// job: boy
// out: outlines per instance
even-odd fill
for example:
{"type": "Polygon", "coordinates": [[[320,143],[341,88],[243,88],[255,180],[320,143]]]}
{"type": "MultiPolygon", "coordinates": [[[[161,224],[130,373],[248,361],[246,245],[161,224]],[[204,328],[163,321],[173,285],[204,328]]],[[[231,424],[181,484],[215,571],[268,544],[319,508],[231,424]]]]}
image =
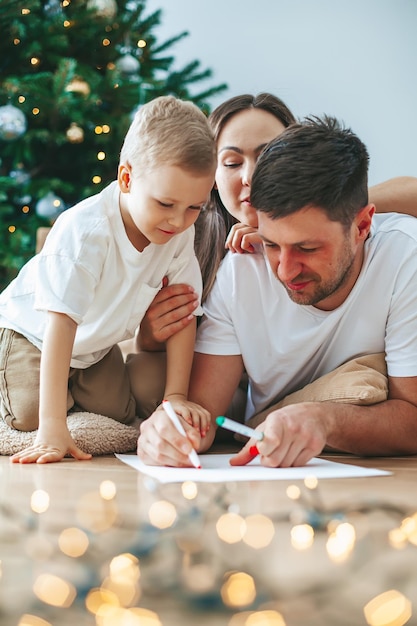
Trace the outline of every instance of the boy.
{"type": "MultiPolygon", "coordinates": [[[[72,408],[106,415],[124,423],[130,423],[137,414],[128,374],[118,343],[132,336],[166,276],[170,282],[188,283],[201,296],[201,277],[193,246],[195,221],[213,185],[216,159],[214,141],[205,116],[194,104],[167,96],[155,99],[142,107],[135,116],[122,147],[117,179],[100,193],[81,202],[61,215],[54,225],[40,254],[29,261],[0,297],[0,369],[2,373],[0,393],[0,415],[11,427],[24,431],[39,429],[34,444],[11,458],[15,462],[56,462],[68,454],[79,460],[91,458],[74,444],[66,424],[67,411],[72,408]]],[[[170,339],[167,346],[168,361],[165,394],[178,414],[204,431],[210,415],[201,407],[186,400],[195,335],[195,322],[170,339]]]]}

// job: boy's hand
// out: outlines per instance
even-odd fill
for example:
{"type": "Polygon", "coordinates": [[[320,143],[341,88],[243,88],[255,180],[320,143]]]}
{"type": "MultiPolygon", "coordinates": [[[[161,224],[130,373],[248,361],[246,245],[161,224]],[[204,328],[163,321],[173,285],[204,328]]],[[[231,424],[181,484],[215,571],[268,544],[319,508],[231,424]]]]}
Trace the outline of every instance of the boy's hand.
{"type": "Polygon", "coordinates": [[[13,463],[37,463],[41,464],[46,463],[57,462],[63,459],[66,454],[69,454],[77,460],[86,460],[91,459],[92,455],[84,452],[77,447],[68,430],[66,427],[48,429],[46,427],[39,429],[37,435],[33,444],[20,452],[13,455],[10,459],[13,463]]]}
{"type": "Polygon", "coordinates": [[[245,224],[239,222],[232,226],[226,239],[225,247],[233,252],[242,253],[253,253],[255,250],[254,245],[262,241],[258,234],[257,230],[245,224]]]}
{"type": "Polygon", "coordinates": [[[170,395],[167,399],[169,400],[175,412],[184,419],[187,423],[195,428],[199,432],[201,437],[204,438],[210,428],[211,422],[211,417],[209,412],[200,405],[190,401],[179,395],[170,395]]]}

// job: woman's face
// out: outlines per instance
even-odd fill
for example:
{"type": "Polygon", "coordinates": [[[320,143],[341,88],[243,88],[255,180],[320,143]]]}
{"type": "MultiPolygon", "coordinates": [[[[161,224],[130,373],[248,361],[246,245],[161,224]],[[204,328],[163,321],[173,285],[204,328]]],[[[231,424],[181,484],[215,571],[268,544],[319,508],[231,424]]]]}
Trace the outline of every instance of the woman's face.
{"type": "Polygon", "coordinates": [[[238,113],[228,120],[218,137],[217,146],[218,161],[215,179],[217,189],[223,204],[230,214],[240,222],[256,228],[258,223],[256,211],[250,203],[251,181],[256,162],[265,145],[285,130],[284,126],[272,113],[259,109],[248,109],[238,113]]]}

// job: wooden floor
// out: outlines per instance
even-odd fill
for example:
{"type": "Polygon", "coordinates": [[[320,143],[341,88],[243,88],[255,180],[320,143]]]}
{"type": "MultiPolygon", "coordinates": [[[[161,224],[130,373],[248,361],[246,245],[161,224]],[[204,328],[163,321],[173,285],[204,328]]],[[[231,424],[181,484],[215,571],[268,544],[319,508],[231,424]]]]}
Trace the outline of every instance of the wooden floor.
{"type": "Polygon", "coordinates": [[[53,465],[13,465],[7,457],[0,457],[0,626],[82,626],[87,625],[120,626],[355,626],[366,623],[363,607],[374,598],[393,589],[406,607],[412,602],[410,619],[392,624],[417,624],[417,518],[411,517],[417,510],[417,458],[368,460],[343,457],[343,461],[393,471],[393,476],[320,481],[318,488],[309,488],[299,481],[291,485],[286,481],[165,486],[147,478],[114,457],[100,457],[83,463],[68,459],[53,465]],[[343,521],[356,533],[353,541],[331,554],[331,532],[343,521]],[[300,490],[301,498],[291,499],[293,487],[300,490]]]}

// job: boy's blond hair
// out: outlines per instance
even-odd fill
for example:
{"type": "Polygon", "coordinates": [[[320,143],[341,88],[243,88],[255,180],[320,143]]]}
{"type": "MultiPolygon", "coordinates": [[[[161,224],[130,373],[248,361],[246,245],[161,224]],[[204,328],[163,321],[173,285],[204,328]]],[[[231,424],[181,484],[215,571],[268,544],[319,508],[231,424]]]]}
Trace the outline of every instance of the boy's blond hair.
{"type": "Polygon", "coordinates": [[[138,110],[126,135],[120,154],[120,162],[131,166],[133,175],[139,170],[150,169],[162,165],[173,165],[194,173],[203,174],[214,170],[216,162],[216,150],[213,135],[205,115],[196,105],[191,102],[178,99],[173,96],[161,96],[145,104],[138,110]]]}

